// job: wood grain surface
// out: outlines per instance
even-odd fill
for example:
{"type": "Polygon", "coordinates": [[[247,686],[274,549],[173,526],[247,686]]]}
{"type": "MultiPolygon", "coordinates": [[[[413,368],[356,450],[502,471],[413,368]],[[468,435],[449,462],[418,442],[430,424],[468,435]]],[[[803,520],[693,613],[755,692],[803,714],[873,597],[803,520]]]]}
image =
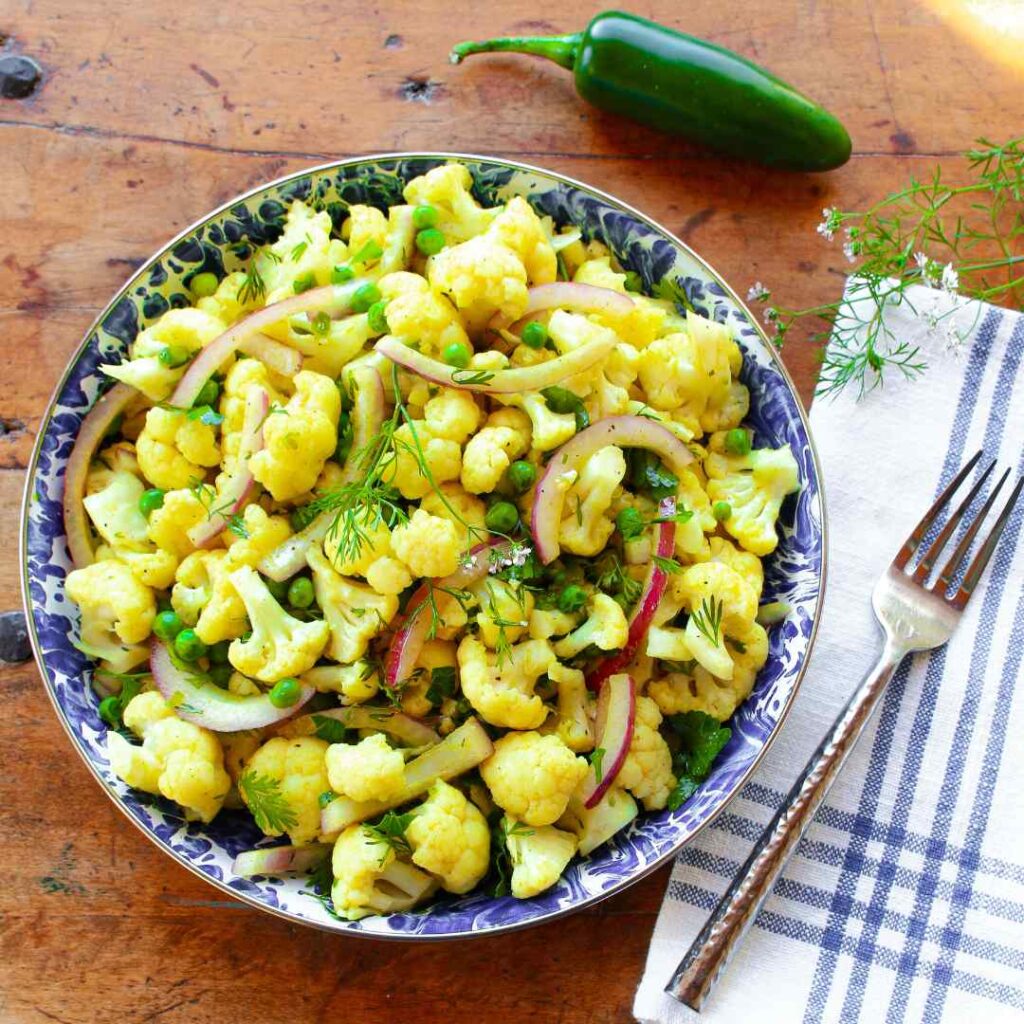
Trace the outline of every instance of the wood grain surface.
{"type": "MultiPolygon", "coordinates": [[[[738,50],[803,88],[842,117],[854,138],[854,159],[829,176],[789,175],[737,164],[583,106],[560,68],[523,57],[478,58],[457,69],[445,60],[449,45],[461,37],[575,31],[598,9],[582,2],[455,5],[431,0],[364,4],[259,0],[162,4],[90,0],[9,0],[0,7],[0,44],[39,60],[45,77],[32,97],[0,101],[0,511],[6,553],[0,560],[0,609],[20,603],[15,547],[24,470],[49,392],[88,325],[126,276],[169,237],[229,197],[275,176],[332,158],[384,150],[446,149],[514,156],[575,176],[635,204],[693,245],[743,293],[758,278],[790,306],[834,299],[842,287],[843,254],[814,234],[823,205],[858,208],[985,134],[1000,138],[1019,128],[1021,78],[973,48],[918,0],[662,0],[632,4],[633,10],[738,50]]],[[[0,1021],[74,1024],[206,1022],[559,1022],[581,1024],[627,1021],[668,869],[590,911],[533,931],[470,942],[429,946],[362,942],[292,926],[223,898],[149,844],[102,795],[63,737],[32,665],[0,670],[0,863],[0,1021]]],[[[806,401],[813,390],[817,353],[794,341],[783,355],[806,401]]]]}

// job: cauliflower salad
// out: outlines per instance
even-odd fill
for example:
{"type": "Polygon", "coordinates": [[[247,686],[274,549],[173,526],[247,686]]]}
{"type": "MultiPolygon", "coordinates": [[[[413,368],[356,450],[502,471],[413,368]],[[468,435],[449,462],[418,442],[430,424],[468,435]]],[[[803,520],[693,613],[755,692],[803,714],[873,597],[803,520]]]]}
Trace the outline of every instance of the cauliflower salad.
{"type": "Polygon", "coordinates": [[[650,297],[602,244],[537,214],[521,196],[489,209],[475,201],[466,167],[448,163],[408,183],[402,204],[383,210],[355,204],[336,215],[295,200],[274,243],[240,253],[243,270],[195,273],[187,282],[194,303],[169,310],[138,334],[125,360],[102,368],[116,382],[87,416],[66,471],[65,522],[74,567],[65,589],[82,614],[77,645],[92,660],[111,769],[127,786],[174,801],[188,821],[209,822],[225,809],[247,812],[266,837],[286,837],[238,856],[238,875],[305,873],[330,912],[346,919],[409,910],[439,893],[490,892],[528,899],[553,885],[576,855],[587,855],[645,811],[675,809],[690,797],[731,735],[726,722],[749,693],[768,653],[767,629],[786,608],[761,604],[762,558],[775,549],[780,505],[800,484],[791,450],[754,447],[740,350],[728,329],[667,298],[650,297]]]}

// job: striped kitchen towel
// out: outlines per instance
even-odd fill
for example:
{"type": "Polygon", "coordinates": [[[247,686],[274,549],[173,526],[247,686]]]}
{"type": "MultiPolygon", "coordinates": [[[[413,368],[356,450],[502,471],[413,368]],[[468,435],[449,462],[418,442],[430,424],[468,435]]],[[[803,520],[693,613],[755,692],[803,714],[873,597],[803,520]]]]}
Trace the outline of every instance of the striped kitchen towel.
{"type": "MultiPolygon", "coordinates": [[[[884,695],[883,704],[699,1018],[713,1024],[853,1022],[1024,1022],[1024,509],[1018,504],[985,579],[948,646],[905,662],[884,695]]],[[[662,992],[676,965],[836,714],[875,657],[880,643],[868,600],[873,584],[923,511],[972,453],[981,447],[1016,474],[1024,473],[1024,316],[973,303],[954,310],[936,326],[935,314],[948,299],[934,291],[914,289],[912,304],[891,309],[887,321],[897,337],[922,347],[930,367],[915,383],[893,378],[857,403],[852,393],[815,403],[810,419],[823,466],[829,528],[829,576],[821,631],[793,711],[759,771],[720,817],[681,852],[675,863],[633,1010],[640,1022],[694,1022],[697,1016],[662,992]],[[958,349],[949,348],[945,338],[955,326],[968,337],[958,349]]]]}

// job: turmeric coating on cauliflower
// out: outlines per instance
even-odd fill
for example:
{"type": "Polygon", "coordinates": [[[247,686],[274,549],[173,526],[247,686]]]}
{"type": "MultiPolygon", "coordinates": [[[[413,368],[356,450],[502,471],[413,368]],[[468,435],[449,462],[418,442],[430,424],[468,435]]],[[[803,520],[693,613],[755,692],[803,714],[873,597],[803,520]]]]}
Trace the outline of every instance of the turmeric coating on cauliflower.
{"type": "Polygon", "coordinates": [[[347,919],[409,911],[443,891],[458,896],[483,889],[533,899],[645,812],[675,811],[694,791],[729,736],[727,722],[751,692],[769,653],[769,634],[758,620],[767,557],[787,530],[787,496],[800,490],[800,466],[788,446],[768,448],[744,424],[751,403],[740,345],[718,301],[712,318],[676,303],[647,260],[629,271],[607,243],[534,208],[530,201],[452,161],[405,182],[400,203],[376,205],[376,185],[357,203],[318,190],[266,223],[269,240],[175,284],[195,301],[157,317],[104,372],[135,389],[122,417],[88,456],[81,515],[69,528],[79,564],[67,574],[65,592],[80,610],[75,643],[95,664],[111,769],[126,784],[177,802],[188,821],[208,822],[224,807],[248,811],[261,833],[305,850],[251,851],[236,866],[319,862],[315,886],[334,914],[347,919]],[[639,418],[659,424],[682,446],[671,465],[645,446],[639,418]],[[629,417],[579,460],[562,446],[615,417],[629,417]],[[601,700],[601,681],[612,666],[630,676],[629,707],[616,683],[601,700]],[[290,311],[248,333],[247,318],[285,301],[290,311]],[[605,750],[619,729],[631,726],[628,749],[605,750]],[[695,736],[715,741],[697,756],[695,736]]]}

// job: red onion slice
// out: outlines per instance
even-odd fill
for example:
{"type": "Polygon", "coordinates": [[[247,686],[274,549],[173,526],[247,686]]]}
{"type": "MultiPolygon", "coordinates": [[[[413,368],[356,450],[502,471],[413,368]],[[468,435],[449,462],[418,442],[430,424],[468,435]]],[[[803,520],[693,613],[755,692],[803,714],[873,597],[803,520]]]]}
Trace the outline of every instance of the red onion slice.
{"type": "MultiPolygon", "coordinates": [[[[516,323],[520,324],[529,319],[535,313],[550,309],[562,309],[585,313],[603,313],[618,316],[628,315],[634,307],[634,301],[627,296],[615,290],[587,284],[568,282],[554,282],[533,287],[529,290],[527,307],[516,323]]],[[[498,313],[490,322],[489,326],[495,330],[509,326],[509,319],[498,313]]]]}
{"type": "Polygon", "coordinates": [[[286,377],[294,377],[302,368],[303,358],[300,352],[279,341],[262,334],[257,334],[239,343],[238,350],[245,354],[259,360],[272,371],[286,377]]]}
{"type": "Polygon", "coordinates": [[[549,360],[532,366],[490,370],[458,369],[430,357],[406,345],[393,336],[385,336],[378,341],[374,350],[397,364],[427,380],[445,387],[473,391],[488,394],[514,394],[539,391],[545,388],[560,384],[570,377],[589,369],[607,356],[618,342],[614,332],[608,332],[606,336],[549,360]]]}
{"type": "Polygon", "coordinates": [[[250,457],[263,448],[263,426],[269,411],[269,396],[263,388],[253,387],[247,392],[242,432],[235,471],[225,483],[223,491],[219,492],[210,508],[215,510],[208,518],[190,529],[187,533],[188,538],[195,548],[205,548],[223,531],[233,516],[241,512],[254,489],[255,483],[249,467],[250,457]]]}
{"type": "Polygon", "coordinates": [[[531,529],[537,554],[543,565],[556,560],[560,552],[559,532],[567,489],[563,481],[566,474],[579,471],[585,462],[601,449],[609,445],[646,448],[660,456],[677,476],[694,461],[694,456],[680,439],[658,422],[639,415],[623,415],[603,419],[577,434],[554,453],[536,489],[531,521],[531,529]]]}
{"type": "MultiPolygon", "coordinates": [[[[360,462],[361,455],[380,431],[385,419],[385,399],[383,383],[377,369],[367,366],[359,366],[348,373],[355,385],[354,406],[351,415],[353,430],[352,444],[340,478],[341,485],[353,482],[364,472],[360,462]]],[[[284,582],[306,567],[306,553],[313,544],[320,543],[327,534],[334,519],[334,512],[324,512],[302,530],[285,541],[266,556],[259,564],[259,571],[276,582],[284,582]]]]}
{"type": "Polygon", "coordinates": [[[601,772],[600,779],[593,767],[584,781],[582,795],[584,806],[589,809],[594,807],[605,794],[618,774],[628,754],[634,730],[636,706],[635,684],[631,676],[623,673],[611,676],[601,691],[598,700],[596,749],[604,749],[604,754],[600,763],[601,772]]]}
{"type": "Polygon", "coordinates": [[[64,477],[63,512],[67,542],[73,563],[78,569],[93,563],[94,556],[89,525],[83,503],[89,470],[92,459],[116,419],[139,393],[128,384],[118,383],[99,399],[84,417],[67,464],[64,477]]]}
{"type": "Polygon", "coordinates": [[[150,667],[157,688],[179,718],[215,732],[231,732],[262,728],[282,722],[294,716],[315,693],[311,686],[302,686],[297,702],[286,708],[278,708],[271,703],[267,694],[244,696],[234,694],[196,676],[178,667],[172,659],[166,645],[154,639],[151,646],[150,667]]]}
{"type": "MultiPolygon", "coordinates": [[[[590,689],[600,689],[604,681],[612,675],[623,671],[632,661],[644,640],[667,585],[668,573],[652,560],[640,597],[630,617],[626,645],[622,650],[601,662],[587,675],[586,682],[590,689]]],[[[660,558],[670,559],[674,553],[676,523],[671,521],[658,524],[658,530],[655,554],[660,558]]],[[[659,518],[667,518],[675,514],[677,501],[673,498],[665,498],[659,504],[659,518]]]]}
{"type": "Polygon", "coordinates": [[[232,866],[232,872],[239,877],[251,877],[257,875],[303,874],[322,863],[330,855],[330,847],[325,844],[318,844],[310,846],[299,847],[286,845],[255,849],[242,852],[235,857],[232,866]]]}

